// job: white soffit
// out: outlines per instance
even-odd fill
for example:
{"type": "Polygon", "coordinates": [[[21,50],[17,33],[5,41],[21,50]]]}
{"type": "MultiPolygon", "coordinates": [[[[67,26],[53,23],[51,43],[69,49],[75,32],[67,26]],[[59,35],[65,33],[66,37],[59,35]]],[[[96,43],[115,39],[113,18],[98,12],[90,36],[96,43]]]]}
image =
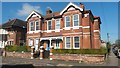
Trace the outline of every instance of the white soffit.
{"type": "Polygon", "coordinates": [[[25,21],[26,21],[30,18],[28,17],[32,17],[30,16],[34,14],[40,18],[42,17],[37,13],[34,11],[32,11],[26,19],[25,21]]]}
{"type": "Polygon", "coordinates": [[[68,7],[72,5],[73,6],[81,11],[83,11],[83,9],[76,5],[71,2],[60,12],[60,15],[62,15],[65,10],[67,10],[68,7]]]}

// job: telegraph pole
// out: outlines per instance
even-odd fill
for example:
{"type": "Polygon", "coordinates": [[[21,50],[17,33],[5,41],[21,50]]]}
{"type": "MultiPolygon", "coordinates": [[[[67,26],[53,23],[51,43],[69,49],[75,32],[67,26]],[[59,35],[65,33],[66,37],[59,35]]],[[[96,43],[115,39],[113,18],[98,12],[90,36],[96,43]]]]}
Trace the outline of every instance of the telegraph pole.
{"type": "Polygon", "coordinates": [[[108,32],[107,34],[107,39],[109,43],[110,41],[110,36],[108,32]]]}

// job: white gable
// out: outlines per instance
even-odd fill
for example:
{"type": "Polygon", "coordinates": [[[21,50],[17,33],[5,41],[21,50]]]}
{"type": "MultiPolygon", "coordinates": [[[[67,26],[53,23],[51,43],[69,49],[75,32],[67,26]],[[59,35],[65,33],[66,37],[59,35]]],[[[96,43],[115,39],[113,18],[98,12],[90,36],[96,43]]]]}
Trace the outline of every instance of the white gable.
{"type": "MultiPolygon", "coordinates": [[[[60,15],[62,15],[64,11],[68,9],[69,5],[70,7],[71,5],[80,10],[81,11],[83,11],[83,9],[76,5],[71,2],[60,12],[60,15]]],[[[71,8],[69,8],[69,10],[73,10],[73,7],[71,8]]]]}
{"type": "Polygon", "coordinates": [[[26,21],[30,18],[28,17],[32,17],[30,16],[34,17],[38,16],[40,18],[42,17],[37,13],[34,11],[32,11],[30,15],[27,17],[25,21],[26,21]],[[33,15],[34,14],[36,15],[33,15]]]}

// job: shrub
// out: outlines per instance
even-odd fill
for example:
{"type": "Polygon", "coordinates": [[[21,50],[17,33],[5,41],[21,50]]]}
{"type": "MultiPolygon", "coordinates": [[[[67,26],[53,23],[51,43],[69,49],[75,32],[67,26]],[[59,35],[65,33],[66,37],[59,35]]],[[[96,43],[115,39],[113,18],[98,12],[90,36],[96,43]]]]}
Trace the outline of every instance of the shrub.
{"type": "Polygon", "coordinates": [[[99,49],[55,49],[53,50],[53,54],[106,54],[107,52],[106,48],[101,48],[99,49]]]}
{"type": "Polygon", "coordinates": [[[12,46],[7,46],[5,47],[6,51],[13,52],[13,51],[20,52],[24,51],[25,52],[29,52],[28,48],[26,47],[28,46],[23,46],[11,45],[12,46]]]}

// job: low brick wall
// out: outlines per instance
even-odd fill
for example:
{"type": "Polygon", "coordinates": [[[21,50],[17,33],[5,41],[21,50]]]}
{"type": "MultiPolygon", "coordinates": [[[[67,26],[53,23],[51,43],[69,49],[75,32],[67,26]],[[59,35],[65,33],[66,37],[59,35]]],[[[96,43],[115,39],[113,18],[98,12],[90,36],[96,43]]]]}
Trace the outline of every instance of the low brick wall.
{"type": "Polygon", "coordinates": [[[31,53],[29,52],[23,52],[25,53],[19,52],[6,52],[6,56],[18,57],[23,58],[30,58],[31,57],[31,53]]]}
{"type": "Polygon", "coordinates": [[[72,61],[77,61],[87,63],[99,63],[97,64],[102,63],[104,62],[104,55],[93,55],[83,54],[85,55],[77,54],[54,54],[53,57],[53,59],[62,60],[64,60],[69,61],[67,60],[72,61]]]}

